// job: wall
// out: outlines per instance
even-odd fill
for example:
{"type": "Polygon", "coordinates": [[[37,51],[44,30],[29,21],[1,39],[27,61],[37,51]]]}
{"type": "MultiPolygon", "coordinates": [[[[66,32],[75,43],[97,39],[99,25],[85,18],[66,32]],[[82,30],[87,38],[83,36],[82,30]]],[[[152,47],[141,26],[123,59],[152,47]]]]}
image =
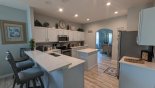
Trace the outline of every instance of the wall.
{"type": "MultiPolygon", "coordinates": [[[[27,44],[14,44],[2,45],[2,43],[1,36],[0,37],[0,76],[8,74],[12,72],[12,71],[8,63],[5,59],[6,54],[4,53],[8,50],[10,50],[13,54],[15,58],[19,58],[19,51],[21,47],[27,47],[27,44]]],[[[0,5],[0,20],[8,20],[13,21],[26,22],[27,18],[26,17],[26,11],[24,11],[8,7],[0,5]]],[[[0,34],[1,35],[1,32],[0,34]]]]}
{"type": "Polygon", "coordinates": [[[94,48],[96,48],[95,44],[96,40],[96,31],[98,31],[98,30],[106,28],[107,29],[111,29],[113,32],[113,37],[112,52],[112,59],[116,60],[117,59],[118,47],[118,42],[117,37],[118,39],[118,30],[126,30],[127,24],[127,16],[123,16],[119,17],[113,18],[106,20],[100,21],[87,24],[83,25],[83,27],[85,30],[85,40],[89,47],[94,48]],[[93,31],[91,32],[93,33],[88,33],[89,30],[93,31]]]}
{"type": "MultiPolygon", "coordinates": [[[[44,22],[48,22],[50,24],[49,27],[52,27],[50,28],[55,27],[55,24],[59,22],[59,19],[51,17],[37,13],[35,13],[34,17],[35,21],[36,19],[39,20],[43,25],[44,22]]],[[[71,25],[73,30],[77,30],[77,29],[82,27],[81,24],[71,22],[65,21],[64,20],[65,23],[71,25]]]]}
{"type": "Polygon", "coordinates": [[[129,31],[133,31],[138,30],[139,20],[139,14],[142,9],[148,8],[153,6],[153,4],[152,3],[148,3],[148,4],[141,6],[132,7],[128,9],[127,22],[127,30],[129,31]]]}

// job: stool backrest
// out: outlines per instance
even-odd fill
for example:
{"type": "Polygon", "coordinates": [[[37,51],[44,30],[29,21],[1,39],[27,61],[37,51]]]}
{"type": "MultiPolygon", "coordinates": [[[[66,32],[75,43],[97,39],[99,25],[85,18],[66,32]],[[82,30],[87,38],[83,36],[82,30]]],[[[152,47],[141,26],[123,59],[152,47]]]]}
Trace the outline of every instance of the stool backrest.
{"type": "Polygon", "coordinates": [[[24,59],[28,59],[29,58],[25,53],[25,51],[30,51],[32,49],[28,48],[20,48],[20,57],[24,59]]]}
{"type": "Polygon", "coordinates": [[[18,75],[18,71],[19,72],[17,67],[16,66],[16,62],[15,62],[13,57],[10,51],[7,51],[6,54],[7,54],[6,59],[9,63],[10,64],[16,78],[19,79],[18,75]]]}

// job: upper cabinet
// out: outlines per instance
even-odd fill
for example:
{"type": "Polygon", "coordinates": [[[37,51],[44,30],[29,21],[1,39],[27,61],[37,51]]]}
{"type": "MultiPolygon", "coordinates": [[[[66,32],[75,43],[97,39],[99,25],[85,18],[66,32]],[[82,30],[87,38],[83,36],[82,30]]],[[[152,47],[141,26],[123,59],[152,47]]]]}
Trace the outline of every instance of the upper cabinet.
{"type": "Polygon", "coordinates": [[[37,42],[47,42],[47,29],[46,29],[42,27],[34,27],[36,28],[32,29],[32,36],[36,43],[37,42]]]}
{"type": "Polygon", "coordinates": [[[155,45],[155,38],[154,40],[155,36],[155,7],[151,8],[145,9],[140,12],[140,21],[139,25],[138,38],[138,44],[141,45],[155,45]]]}
{"type": "Polygon", "coordinates": [[[32,31],[33,33],[33,40],[34,38],[36,42],[58,42],[58,35],[67,35],[69,37],[69,41],[84,41],[84,32],[73,31],[69,30],[57,29],[48,28],[40,27],[34,27],[32,31]]]}
{"type": "Polygon", "coordinates": [[[59,30],[51,29],[53,28],[49,28],[47,29],[48,31],[47,35],[48,33],[48,41],[51,42],[57,42],[58,40],[58,38],[59,30]]]}
{"type": "Polygon", "coordinates": [[[74,41],[74,37],[73,39],[74,35],[74,31],[69,31],[71,30],[68,31],[69,37],[69,41],[74,41]]]}

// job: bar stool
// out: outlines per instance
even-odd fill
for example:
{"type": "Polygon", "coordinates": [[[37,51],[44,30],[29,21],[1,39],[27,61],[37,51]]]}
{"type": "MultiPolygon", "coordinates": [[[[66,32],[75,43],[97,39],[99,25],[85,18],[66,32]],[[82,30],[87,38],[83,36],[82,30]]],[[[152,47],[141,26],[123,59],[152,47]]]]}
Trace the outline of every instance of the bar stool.
{"type": "Polygon", "coordinates": [[[15,79],[13,86],[13,88],[14,88],[16,83],[21,86],[19,87],[22,88],[23,88],[24,84],[26,84],[26,88],[30,87],[29,86],[30,81],[34,82],[33,83],[33,88],[34,88],[38,87],[36,85],[36,80],[39,79],[41,86],[41,88],[44,88],[43,81],[42,83],[41,76],[43,76],[44,72],[38,67],[35,67],[20,71],[17,67],[16,64],[16,62],[15,62],[13,57],[10,52],[5,52],[7,53],[6,60],[8,61],[12,68],[14,73],[15,79]]]}
{"type": "Polygon", "coordinates": [[[14,61],[16,65],[17,69],[18,67],[18,70],[22,71],[21,70],[29,69],[27,68],[32,68],[34,66],[34,62],[32,60],[28,59],[21,60],[19,61],[15,61],[11,52],[9,51],[5,52],[9,54],[10,54],[10,55],[14,61]]]}

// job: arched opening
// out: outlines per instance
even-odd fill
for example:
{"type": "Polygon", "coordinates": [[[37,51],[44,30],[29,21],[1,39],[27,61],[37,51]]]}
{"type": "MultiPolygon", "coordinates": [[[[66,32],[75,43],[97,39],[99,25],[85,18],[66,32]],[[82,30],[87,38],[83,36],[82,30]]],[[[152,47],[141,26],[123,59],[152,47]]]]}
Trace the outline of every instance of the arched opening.
{"type": "Polygon", "coordinates": [[[101,29],[97,31],[96,34],[96,48],[99,49],[99,53],[105,56],[110,57],[112,56],[112,49],[113,35],[113,31],[109,29],[101,29]]]}

